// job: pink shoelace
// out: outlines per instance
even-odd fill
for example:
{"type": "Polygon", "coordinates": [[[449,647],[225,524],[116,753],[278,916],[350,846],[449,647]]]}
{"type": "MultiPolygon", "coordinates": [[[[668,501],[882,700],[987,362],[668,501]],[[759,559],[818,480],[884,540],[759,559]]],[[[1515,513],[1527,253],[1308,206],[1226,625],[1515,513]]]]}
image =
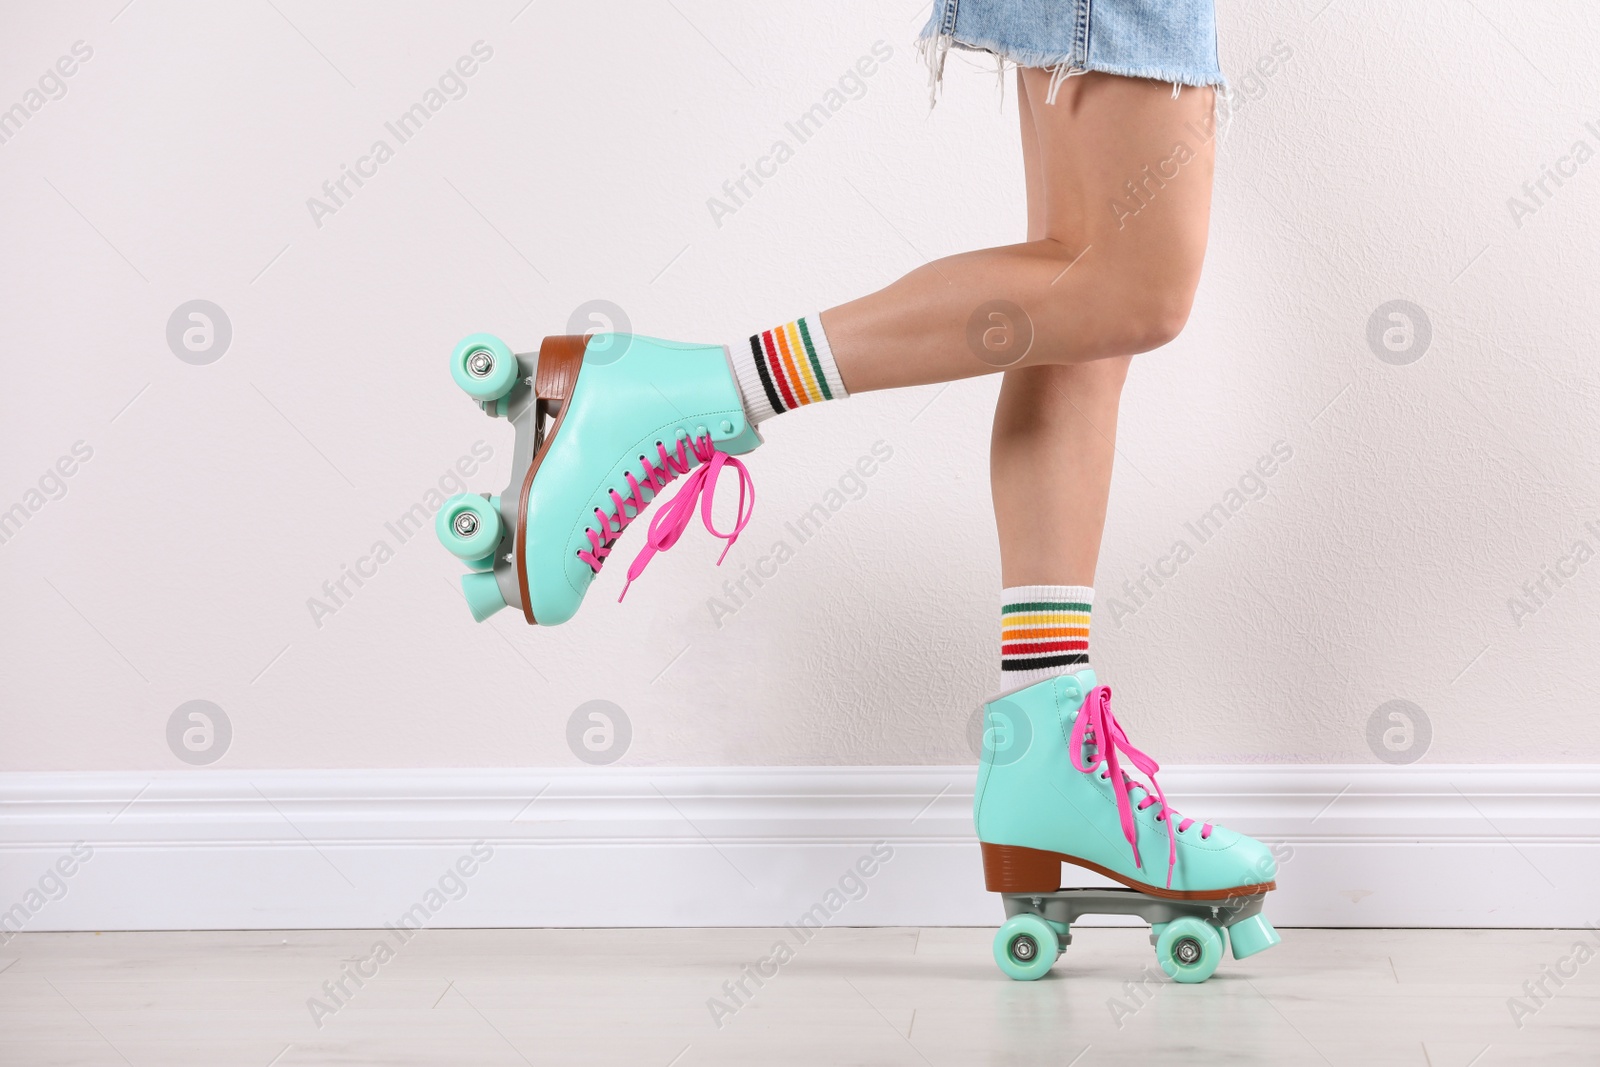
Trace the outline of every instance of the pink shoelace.
{"type": "MultiPolygon", "coordinates": [[[[1080,772],[1089,773],[1104,765],[1100,777],[1112,781],[1124,835],[1131,847],[1137,868],[1144,869],[1137,842],[1137,830],[1129,794],[1132,789],[1145,794],[1136,807],[1141,811],[1158,802],[1161,806],[1155,817],[1166,824],[1169,840],[1169,862],[1166,886],[1170,889],[1176,862],[1176,834],[1184,832],[1197,820],[1183,817],[1174,832],[1172,820],[1180,815],[1168,805],[1156,776],[1160,765],[1132,745],[1110,709],[1111,689],[1102,685],[1091,690],[1078,714],[1071,738],[1070,753],[1073,764],[1080,772]],[[1140,771],[1148,776],[1155,793],[1122,770],[1119,752],[1140,771]],[[1094,754],[1086,764],[1079,761],[1086,741],[1094,745],[1094,754]]],[[[1209,838],[1214,826],[1207,822],[1202,825],[1201,839],[1209,838]]]]}
{"type": "Polygon", "coordinates": [[[644,477],[641,481],[631,471],[624,474],[630,491],[628,496],[609,490],[615,514],[594,509],[600,528],[585,530],[591,546],[576,554],[597,573],[611,552],[614,542],[665,486],[687,472],[688,478],[673,499],[658,510],[647,531],[646,543],[630,565],[620,599],[656,553],[671,548],[687,529],[698,504],[703,524],[712,535],[726,541],[717,562],[719,566],[752,516],[755,486],[743,463],[716,448],[708,432],[694,439],[680,438],[673,452],[657,441],[659,463],[653,463],[645,456],[639,457],[644,477]],[[716,529],[711,515],[716,484],[724,467],[732,467],[739,477],[739,496],[734,528],[726,532],[716,529]],[[643,494],[646,488],[652,493],[648,500],[643,494]]]}

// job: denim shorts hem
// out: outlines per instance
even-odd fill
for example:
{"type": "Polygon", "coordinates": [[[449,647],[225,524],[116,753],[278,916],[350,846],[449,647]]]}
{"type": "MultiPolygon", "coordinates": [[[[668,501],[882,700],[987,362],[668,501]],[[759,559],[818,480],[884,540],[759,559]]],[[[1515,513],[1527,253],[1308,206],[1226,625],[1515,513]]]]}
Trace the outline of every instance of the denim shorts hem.
{"type": "Polygon", "coordinates": [[[1011,47],[992,40],[951,36],[936,50],[933,44],[942,36],[934,33],[925,33],[918,38],[918,49],[942,67],[942,58],[937,53],[945,48],[993,55],[1003,63],[1054,71],[1065,69],[1073,73],[1094,71],[1131,78],[1139,78],[1192,87],[1215,87],[1224,92],[1227,88],[1226,79],[1220,70],[1202,72],[1173,70],[1150,67],[1118,65],[1095,60],[1083,61],[1071,53],[1056,54],[1011,47]]]}

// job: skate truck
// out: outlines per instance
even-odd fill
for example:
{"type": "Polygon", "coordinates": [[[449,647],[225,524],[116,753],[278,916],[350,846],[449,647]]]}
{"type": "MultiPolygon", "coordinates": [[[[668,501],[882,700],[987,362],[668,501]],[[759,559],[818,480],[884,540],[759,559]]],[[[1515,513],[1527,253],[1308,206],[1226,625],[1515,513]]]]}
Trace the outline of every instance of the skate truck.
{"type": "Polygon", "coordinates": [[[1150,925],[1149,939],[1162,970],[1177,983],[1199,983],[1210,977],[1217,969],[1229,944],[1237,960],[1277,943],[1278,937],[1261,913],[1265,892],[1213,902],[1164,899],[1130,888],[1071,888],[1036,894],[1001,893],[1007,919],[994,938],[994,957],[1002,972],[1017,980],[1033,980],[1044,976],[1071,943],[1071,927],[1084,915],[1135,915],[1150,925]]]}

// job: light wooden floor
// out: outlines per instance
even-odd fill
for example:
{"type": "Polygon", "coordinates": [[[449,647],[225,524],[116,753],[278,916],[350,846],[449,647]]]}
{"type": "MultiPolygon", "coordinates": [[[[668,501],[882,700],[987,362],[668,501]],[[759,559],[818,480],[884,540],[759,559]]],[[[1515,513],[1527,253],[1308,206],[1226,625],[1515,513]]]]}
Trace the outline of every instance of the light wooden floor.
{"type": "Polygon", "coordinates": [[[1577,964],[1571,948],[1579,939],[1600,952],[1595,932],[1287,930],[1280,947],[1241,963],[1227,959],[1209,984],[1182,987],[1159,979],[1143,929],[1081,929],[1049,978],[1015,983],[1000,975],[990,958],[991,929],[829,929],[798,950],[744,1005],[717,1027],[706,1002],[763,956],[786,930],[603,930],[422,931],[395,952],[334,1014],[315,1023],[307,1003],[328,982],[371,953],[382,932],[24,934],[0,947],[0,1064],[288,1067],[313,1064],[420,1064],[472,1067],[549,1063],[673,1067],[709,1064],[1033,1065],[1396,1064],[1456,1067],[1514,1064],[1600,1064],[1600,961],[1577,964]],[[1565,958],[1578,972],[1517,1025],[1507,1001],[1565,958]]]}

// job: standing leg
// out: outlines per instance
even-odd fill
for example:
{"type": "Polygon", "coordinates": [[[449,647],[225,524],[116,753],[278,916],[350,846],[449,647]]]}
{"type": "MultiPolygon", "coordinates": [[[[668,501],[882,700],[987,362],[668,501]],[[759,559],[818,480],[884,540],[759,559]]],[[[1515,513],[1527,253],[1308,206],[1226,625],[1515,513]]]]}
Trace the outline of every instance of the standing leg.
{"type": "MultiPolygon", "coordinates": [[[[1008,690],[1087,667],[1094,578],[1108,502],[1119,403],[1131,356],[1126,354],[1080,362],[1018,367],[1006,372],[996,410],[991,447],[991,482],[1002,560],[1001,690],[1008,690]]],[[[1117,229],[1095,214],[1095,190],[1103,181],[1083,143],[1068,142],[1072,158],[1059,159],[1059,122],[1052,106],[1039,103],[1038,82],[1019,71],[1019,94],[1030,244],[1065,235],[1068,245],[1088,247],[1079,266],[1087,276],[1124,255],[1128,221],[1107,210],[1117,229]]],[[[1187,308],[1194,281],[1181,262],[1157,300],[1187,308]]],[[[1203,197],[1187,205],[1204,219],[1210,201],[1203,197]]],[[[1209,183],[1191,182],[1190,194],[1209,194],[1209,183]]],[[[1205,231],[1201,227],[1193,269],[1197,271],[1205,231]]],[[[1167,187],[1150,188],[1152,208],[1167,187]]]]}
{"type": "MultiPolygon", "coordinates": [[[[1062,358],[1060,349],[1048,346],[1005,374],[995,420],[991,460],[994,500],[1002,550],[1002,688],[1007,694],[985,706],[985,749],[973,808],[989,890],[1012,894],[1009,919],[996,941],[997,960],[1012,977],[1033,978],[1047,970],[1055,935],[1038,914],[1037,899],[1056,893],[1064,861],[1092,869],[1154,897],[1229,901],[1233,910],[1199,910],[1153,927],[1161,966],[1178,981],[1203,981],[1216,967],[1224,944],[1215,926],[1228,926],[1237,959],[1276,944],[1277,935],[1259,911],[1263,895],[1275,886],[1276,861],[1266,845],[1213,824],[1182,817],[1166,803],[1155,781],[1156,764],[1132,746],[1111,710],[1110,692],[1087,667],[1089,605],[1112,468],[1118,403],[1132,347],[1104,358],[1062,358]],[[1036,899],[1021,915],[1012,910],[1019,895],[1036,899]],[[1129,777],[1130,768],[1150,776],[1149,784],[1129,777]]],[[[1043,104],[1043,72],[1022,71],[1021,101],[1031,247],[1050,241],[1085,249],[1083,286],[1106,285],[1101,270],[1145,292],[1128,298],[1133,311],[1152,315],[1152,335],[1176,330],[1187,313],[1203,252],[1210,191],[1210,152],[1189,154],[1187,172],[1129,160],[1106,165],[1103,140],[1082,138],[1075,110],[1093,110],[1095,96],[1122,97],[1124,88],[1154,108],[1143,87],[1127,81],[1063,90],[1066,117],[1043,104]],[[1150,182],[1134,216],[1097,214],[1107,195],[1106,180],[1122,169],[1133,189],[1150,182]]],[[[1069,339],[1047,332],[1034,343],[1069,344],[1069,339]]]]}
{"type": "MultiPolygon", "coordinates": [[[[1003,586],[1044,585],[1092,586],[1109,495],[1120,392],[1132,357],[1118,356],[1081,363],[1020,368],[1006,371],[995,414],[991,446],[991,484],[999,538],[1003,586]]],[[[1018,92],[1028,209],[1028,238],[1031,243],[1045,238],[1046,203],[1038,137],[1027,80],[1018,72],[1018,92]]]]}

